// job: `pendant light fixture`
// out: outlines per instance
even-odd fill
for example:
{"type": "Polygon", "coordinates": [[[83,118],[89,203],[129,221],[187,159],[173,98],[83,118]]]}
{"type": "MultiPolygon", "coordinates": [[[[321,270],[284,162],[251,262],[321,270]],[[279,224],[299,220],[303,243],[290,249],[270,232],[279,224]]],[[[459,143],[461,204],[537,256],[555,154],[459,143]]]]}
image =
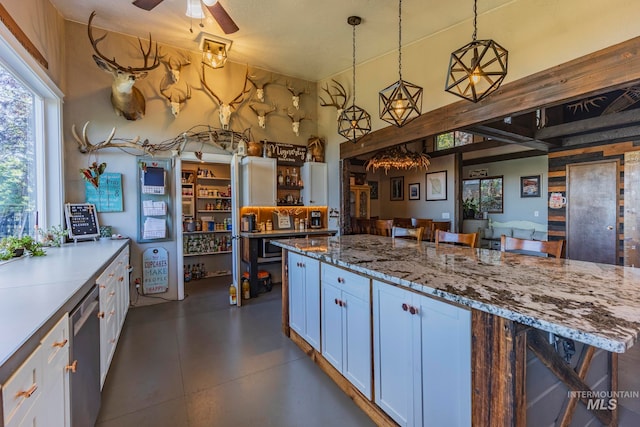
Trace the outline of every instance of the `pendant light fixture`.
{"type": "Polygon", "coordinates": [[[477,32],[477,0],[474,0],[474,18],[473,22],[474,30],[471,42],[455,51],[451,55],[445,91],[471,101],[477,102],[496,90],[507,75],[507,67],[508,51],[493,40],[476,40],[477,32]]]}
{"type": "Polygon", "coordinates": [[[370,116],[366,111],[355,104],[356,100],[356,80],[355,76],[356,72],[355,59],[356,46],[355,31],[356,26],[360,24],[362,20],[357,16],[349,16],[346,22],[353,27],[353,64],[352,62],[353,92],[352,104],[349,108],[344,109],[339,118],[338,125],[338,133],[351,142],[356,143],[358,139],[367,134],[371,131],[371,120],[370,116]]]}
{"type": "Polygon", "coordinates": [[[399,43],[398,52],[399,80],[386,88],[379,92],[379,110],[381,119],[398,127],[401,127],[421,114],[423,88],[402,80],[402,56],[401,52],[402,40],[401,36],[402,30],[402,0],[399,0],[399,43]]]}

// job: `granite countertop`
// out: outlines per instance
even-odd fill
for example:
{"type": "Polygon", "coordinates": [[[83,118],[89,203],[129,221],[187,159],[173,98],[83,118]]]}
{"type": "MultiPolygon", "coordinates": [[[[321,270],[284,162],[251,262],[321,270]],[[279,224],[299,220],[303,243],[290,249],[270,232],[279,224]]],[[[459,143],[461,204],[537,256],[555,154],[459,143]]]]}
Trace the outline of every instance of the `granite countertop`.
{"type": "Polygon", "coordinates": [[[97,242],[91,241],[66,244],[59,248],[45,248],[47,255],[42,257],[20,257],[0,264],[0,384],[4,383],[13,372],[37,346],[43,337],[65,312],[71,311],[91,288],[99,275],[130,240],[101,239],[97,242]]]}
{"type": "Polygon", "coordinates": [[[254,238],[271,237],[279,237],[300,236],[322,234],[336,234],[338,230],[325,228],[317,229],[308,228],[305,230],[300,230],[288,229],[267,231],[257,232],[241,232],[240,235],[242,237],[254,238]]]}
{"type": "Polygon", "coordinates": [[[371,235],[350,235],[346,236],[280,240],[271,242],[286,249],[376,278],[508,319],[613,352],[624,352],[637,341],[640,331],[640,269],[571,260],[528,256],[485,249],[476,249],[447,245],[436,248],[433,243],[412,241],[371,235]]]}

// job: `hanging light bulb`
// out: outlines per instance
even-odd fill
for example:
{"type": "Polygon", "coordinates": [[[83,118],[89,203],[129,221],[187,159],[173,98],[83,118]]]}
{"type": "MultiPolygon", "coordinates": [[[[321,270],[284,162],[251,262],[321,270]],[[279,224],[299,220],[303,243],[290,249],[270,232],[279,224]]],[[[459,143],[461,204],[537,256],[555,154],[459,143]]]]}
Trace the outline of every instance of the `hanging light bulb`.
{"type": "Polygon", "coordinates": [[[416,85],[402,80],[401,46],[402,42],[401,32],[402,26],[402,0],[399,0],[399,39],[398,58],[399,80],[386,88],[379,92],[379,104],[380,118],[385,121],[399,127],[403,126],[410,121],[421,115],[423,89],[416,85]]]}
{"type": "Polygon", "coordinates": [[[205,39],[202,44],[203,53],[202,58],[203,63],[215,69],[224,67],[226,63],[227,59],[227,53],[225,45],[209,39],[205,39]]]}
{"type": "Polygon", "coordinates": [[[338,133],[351,142],[356,143],[358,139],[367,134],[371,131],[371,121],[370,116],[366,111],[355,104],[356,98],[355,62],[355,29],[362,21],[360,17],[356,16],[351,16],[347,19],[347,23],[353,27],[353,61],[352,65],[353,87],[353,95],[351,107],[345,109],[341,114],[338,121],[338,133]]]}
{"type": "Polygon", "coordinates": [[[507,73],[507,67],[508,51],[493,40],[476,40],[477,32],[477,0],[474,0],[474,19],[473,23],[474,29],[471,42],[455,51],[451,55],[445,90],[470,101],[477,102],[496,90],[501,84],[507,73]]]}

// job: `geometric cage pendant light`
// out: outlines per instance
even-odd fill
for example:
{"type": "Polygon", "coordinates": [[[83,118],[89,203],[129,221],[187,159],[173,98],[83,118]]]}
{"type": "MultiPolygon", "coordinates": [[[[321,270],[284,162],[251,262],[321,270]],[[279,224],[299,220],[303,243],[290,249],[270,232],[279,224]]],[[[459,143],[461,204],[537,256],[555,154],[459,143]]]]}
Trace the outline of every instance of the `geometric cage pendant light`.
{"type": "Polygon", "coordinates": [[[474,30],[471,42],[455,51],[451,55],[445,90],[453,94],[476,103],[496,90],[500,85],[506,76],[507,70],[508,51],[493,40],[476,40],[477,30],[477,0],[474,0],[474,30]]]}
{"type": "Polygon", "coordinates": [[[402,43],[402,0],[399,0],[399,45],[398,50],[399,80],[379,92],[379,110],[381,119],[400,128],[410,121],[421,115],[423,88],[408,82],[402,80],[402,53],[401,49],[402,43]]]}
{"type": "Polygon", "coordinates": [[[355,29],[362,21],[360,17],[356,16],[350,16],[347,20],[348,24],[352,25],[353,29],[353,65],[352,69],[353,85],[353,92],[352,105],[343,110],[338,120],[338,133],[351,142],[355,143],[363,136],[367,134],[371,131],[371,120],[370,116],[366,111],[355,104],[356,100],[356,81],[355,54],[356,50],[355,37],[355,29]]]}

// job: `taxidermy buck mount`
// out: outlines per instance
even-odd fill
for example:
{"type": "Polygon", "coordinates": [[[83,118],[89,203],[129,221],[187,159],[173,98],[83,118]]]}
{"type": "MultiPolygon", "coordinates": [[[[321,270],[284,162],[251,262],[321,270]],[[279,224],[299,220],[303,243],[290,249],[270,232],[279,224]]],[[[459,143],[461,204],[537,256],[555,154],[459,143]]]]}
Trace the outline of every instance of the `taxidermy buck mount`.
{"type": "Polygon", "coordinates": [[[245,101],[245,95],[251,90],[247,88],[248,74],[248,66],[246,71],[242,90],[233,100],[228,103],[223,102],[220,97],[215,94],[211,87],[207,84],[206,79],[205,64],[201,63],[202,69],[201,81],[203,86],[219,105],[219,118],[222,129],[229,130],[229,126],[232,113],[237,110],[240,105],[245,101]]]}
{"type": "Polygon", "coordinates": [[[295,109],[298,110],[300,106],[300,96],[304,94],[309,94],[309,90],[307,86],[303,87],[305,88],[301,90],[295,88],[289,81],[286,81],[286,86],[289,91],[292,95],[292,104],[295,109]]]}
{"type": "Polygon", "coordinates": [[[303,113],[299,115],[292,112],[290,112],[287,108],[287,114],[290,119],[291,119],[292,125],[292,129],[293,133],[297,136],[299,136],[300,124],[303,120],[311,120],[310,118],[306,118],[306,116],[304,112],[303,113]]]}
{"type": "Polygon", "coordinates": [[[256,97],[260,102],[265,103],[265,93],[264,89],[270,84],[273,83],[273,78],[272,74],[267,81],[258,80],[255,75],[249,75],[248,78],[249,82],[253,85],[256,90],[256,97]]]}
{"type": "Polygon", "coordinates": [[[265,129],[266,127],[266,116],[273,112],[277,111],[277,105],[272,103],[268,109],[264,108],[264,104],[250,104],[249,107],[255,114],[258,120],[258,124],[260,128],[265,129]]]}
{"type": "Polygon", "coordinates": [[[137,120],[143,118],[145,113],[145,98],[138,88],[134,86],[136,81],[146,77],[149,71],[158,67],[160,63],[159,59],[157,42],[155,45],[155,52],[152,64],[148,65],[149,56],[153,48],[153,42],[149,33],[149,45],[147,51],[143,48],[141,40],[138,38],[140,47],[144,60],[144,67],[135,68],[130,66],[126,67],[118,64],[115,58],[109,59],[99,51],[98,44],[107,37],[106,33],[101,37],[94,39],[92,32],[92,22],[96,14],[94,10],[90,16],[88,24],[88,36],[94,50],[97,55],[92,55],[99,68],[113,76],[111,99],[116,115],[125,117],[128,120],[137,120]]]}

